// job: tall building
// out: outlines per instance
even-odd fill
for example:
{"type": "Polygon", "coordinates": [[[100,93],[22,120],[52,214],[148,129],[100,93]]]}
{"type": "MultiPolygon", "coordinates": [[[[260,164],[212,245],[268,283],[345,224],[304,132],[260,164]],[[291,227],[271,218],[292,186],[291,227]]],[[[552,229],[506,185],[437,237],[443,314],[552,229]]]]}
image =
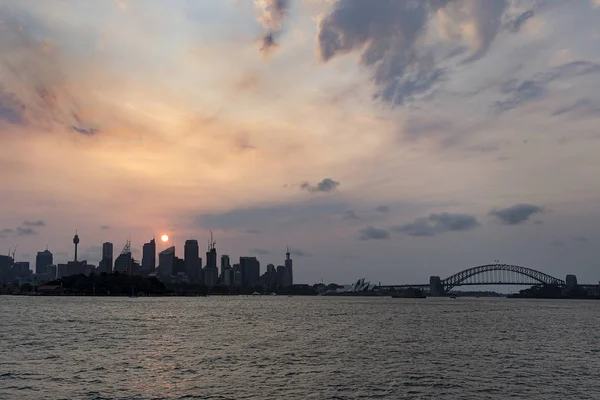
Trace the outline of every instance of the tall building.
{"type": "Polygon", "coordinates": [[[127,240],[126,244],[120,254],[116,259],[114,265],[114,271],[121,273],[132,275],[134,274],[134,260],[131,253],[131,245],[129,240],[127,240]]]}
{"type": "Polygon", "coordinates": [[[217,254],[215,246],[216,243],[213,239],[212,230],[211,232],[211,237],[206,255],[206,266],[204,270],[204,283],[209,287],[213,286],[217,283],[218,275],[217,258],[217,254]]]}
{"type": "Polygon", "coordinates": [[[102,257],[98,269],[98,273],[111,273],[113,269],[113,243],[105,242],[102,246],[102,257]]]}
{"type": "Polygon", "coordinates": [[[186,240],[184,247],[184,252],[185,272],[188,277],[191,281],[197,281],[201,278],[202,262],[201,258],[199,256],[199,246],[197,240],[186,240]]]}
{"type": "Polygon", "coordinates": [[[240,257],[240,265],[242,277],[242,282],[243,286],[247,286],[254,285],[260,283],[260,263],[256,257],[240,257]]]}
{"type": "Polygon", "coordinates": [[[186,267],[184,259],[179,258],[175,257],[173,269],[172,274],[173,275],[185,274],[186,272],[186,267]]]}
{"type": "Polygon", "coordinates": [[[15,274],[17,278],[27,278],[31,275],[32,271],[30,269],[30,263],[28,262],[15,262],[13,265],[13,269],[15,274]]]}
{"type": "Polygon", "coordinates": [[[288,246],[286,251],[285,270],[285,286],[292,286],[293,284],[293,273],[292,260],[290,257],[290,251],[288,246]]]}
{"type": "Polygon", "coordinates": [[[242,274],[241,268],[240,264],[234,264],[232,268],[231,275],[231,285],[236,286],[238,287],[243,285],[242,274]]]}
{"type": "Polygon", "coordinates": [[[220,277],[221,281],[223,284],[228,286],[232,284],[232,275],[231,273],[232,271],[230,263],[230,259],[229,255],[222,255],[221,258],[221,270],[220,277]]]}
{"type": "Polygon", "coordinates": [[[40,275],[49,273],[48,267],[53,264],[53,255],[46,247],[46,250],[37,253],[36,258],[36,274],[40,275]]]}
{"type": "Polygon", "coordinates": [[[156,243],[154,237],[150,242],[143,244],[142,259],[141,268],[144,274],[150,274],[155,270],[156,266],[156,243]]]}
{"type": "Polygon", "coordinates": [[[166,249],[159,253],[159,258],[158,275],[162,277],[172,277],[175,264],[175,247],[173,246],[166,249]]]}

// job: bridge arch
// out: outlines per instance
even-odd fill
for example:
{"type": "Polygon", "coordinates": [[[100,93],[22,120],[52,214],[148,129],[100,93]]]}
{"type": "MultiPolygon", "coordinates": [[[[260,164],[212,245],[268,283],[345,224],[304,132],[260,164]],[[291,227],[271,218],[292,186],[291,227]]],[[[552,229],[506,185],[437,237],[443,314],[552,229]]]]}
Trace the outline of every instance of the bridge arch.
{"type": "Polygon", "coordinates": [[[539,271],[525,267],[515,265],[503,264],[488,264],[466,269],[455,274],[441,281],[443,288],[446,293],[456,286],[467,285],[488,285],[492,284],[505,285],[524,285],[547,284],[552,284],[565,285],[564,281],[539,271]]]}

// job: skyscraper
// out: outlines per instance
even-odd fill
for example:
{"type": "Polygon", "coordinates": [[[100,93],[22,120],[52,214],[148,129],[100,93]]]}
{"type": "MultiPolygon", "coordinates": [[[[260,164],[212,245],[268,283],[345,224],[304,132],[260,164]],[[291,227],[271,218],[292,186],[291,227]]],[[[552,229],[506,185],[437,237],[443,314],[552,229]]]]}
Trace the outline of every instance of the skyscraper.
{"type": "Polygon", "coordinates": [[[257,284],[260,282],[260,263],[256,257],[240,257],[240,265],[242,277],[242,282],[243,286],[249,286],[257,284]]]}
{"type": "Polygon", "coordinates": [[[231,273],[232,271],[230,263],[230,259],[229,255],[222,255],[221,258],[221,275],[220,273],[222,283],[228,286],[232,284],[232,278],[231,273]]]}
{"type": "Polygon", "coordinates": [[[123,273],[131,275],[134,273],[133,266],[134,268],[134,261],[131,254],[131,245],[129,240],[127,240],[126,244],[119,256],[115,259],[114,271],[118,271],[119,273],[123,273]]]}
{"type": "Polygon", "coordinates": [[[159,260],[158,275],[162,277],[172,277],[175,261],[175,247],[173,246],[166,249],[159,253],[159,260]]]}
{"type": "Polygon", "coordinates": [[[199,280],[201,276],[202,262],[199,256],[199,246],[197,240],[186,240],[184,247],[184,254],[185,270],[186,274],[191,281],[195,281],[199,280]]]}
{"type": "Polygon", "coordinates": [[[37,253],[36,260],[36,274],[40,275],[49,273],[48,267],[53,264],[53,255],[46,247],[46,250],[37,253]]]}
{"type": "Polygon", "coordinates": [[[204,272],[205,277],[204,280],[205,284],[210,287],[215,285],[217,281],[218,275],[217,258],[217,254],[215,246],[216,242],[213,240],[212,231],[211,232],[211,237],[206,255],[207,260],[206,266],[204,272]]]}
{"type": "Polygon", "coordinates": [[[141,266],[142,268],[143,274],[149,274],[155,271],[156,265],[156,243],[154,238],[149,242],[144,244],[142,254],[142,262],[141,266]]]}
{"type": "Polygon", "coordinates": [[[113,244],[109,242],[105,242],[102,246],[102,258],[99,265],[98,273],[111,273],[113,268],[113,244]]]}
{"type": "Polygon", "coordinates": [[[289,246],[288,246],[286,251],[285,270],[285,286],[292,286],[293,284],[293,273],[292,260],[290,257],[290,253],[289,246]]]}

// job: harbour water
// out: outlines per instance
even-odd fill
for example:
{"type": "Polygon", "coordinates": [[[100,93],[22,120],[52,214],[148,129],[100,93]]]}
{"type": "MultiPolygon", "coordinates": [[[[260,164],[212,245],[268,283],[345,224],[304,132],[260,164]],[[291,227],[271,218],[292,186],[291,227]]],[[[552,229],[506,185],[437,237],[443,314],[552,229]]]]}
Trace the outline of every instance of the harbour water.
{"type": "Polygon", "coordinates": [[[257,296],[249,297],[149,298],[33,297],[1,296],[0,301],[0,399],[373,399],[600,399],[600,301],[570,301],[491,299],[418,299],[257,296]]]}

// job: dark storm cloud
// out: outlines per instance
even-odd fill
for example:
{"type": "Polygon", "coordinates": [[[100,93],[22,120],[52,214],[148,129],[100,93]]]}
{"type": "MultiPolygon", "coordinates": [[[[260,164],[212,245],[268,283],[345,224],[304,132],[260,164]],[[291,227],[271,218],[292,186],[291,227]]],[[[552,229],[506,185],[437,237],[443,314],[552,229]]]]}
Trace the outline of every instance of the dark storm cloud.
{"type": "MultiPolygon", "coordinates": [[[[600,64],[584,61],[576,61],[561,65],[543,72],[536,74],[528,79],[524,80],[511,79],[503,83],[501,87],[502,94],[506,95],[506,99],[495,102],[494,107],[496,111],[502,113],[516,108],[522,104],[532,102],[541,99],[546,95],[548,85],[557,80],[564,82],[568,80],[588,75],[600,73],[600,64]]],[[[570,111],[570,110],[563,111],[559,110],[559,114],[570,111]]]]}
{"type": "Polygon", "coordinates": [[[253,254],[262,255],[268,255],[272,252],[266,249],[259,248],[256,248],[251,250],[251,251],[253,254]]]}
{"type": "Polygon", "coordinates": [[[463,214],[435,213],[425,217],[417,218],[416,220],[408,224],[393,228],[394,231],[399,232],[418,237],[431,237],[446,232],[468,231],[481,226],[474,215],[463,214]]]}
{"type": "Polygon", "coordinates": [[[376,211],[380,212],[381,213],[386,213],[390,211],[390,207],[385,205],[381,205],[376,207],[376,211]]]}
{"type": "Polygon", "coordinates": [[[308,181],[301,184],[300,188],[313,193],[322,192],[331,192],[336,190],[341,183],[330,178],[325,178],[320,182],[315,185],[311,185],[308,181]]]}
{"type": "Polygon", "coordinates": [[[348,220],[358,220],[360,219],[354,210],[347,210],[342,214],[342,218],[348,220]]]}
{"type": "Polygon", "coordinates": [[[46,225],[44,221],[42,220],[27,221],[29,220],[25,221],[24,221],[22,225],[28,227],[42,227],[46,225]]]}
{"type": "MultiPolygon", "coordinates": [[[[477,49],[462,62],[474,62],[486,53],[501,27],[501,20],[507,4],[506,0],[482,1],[458,0],[424,0],[420,1],[400,0],[341,0],[333,3],[331,12],[322,19],[318,27],[317,48],[321,61],[327,62],[338,56],[355,51],[362,51],[360,64],[372,70],[372,78],[378,89],[375,98],[394,105],[401,105],[419,95],[425,95],[448,73],[438,60],[422,45],[424,36],[433,13],[450,5],[456,5],[456,10],[452,9],[448,14],[456,26],[467,19],[475,28],[477,49]]],[[[452,52],[453,57],[460,52],[452,52]]]]}
{"type": "Polygon", "coordinates": [[[371,240],[385,240],[390,238],[390,232],[387,230],[370,226],[361,229],[359,233],[359,239],[364,241],[371,240]]]}
{"type": "Polygon", "coordinates": [[[276,37],[280,35],[287,15],[289,11],[289,0],[255,0],[256,6],[260,9],[261,13],[259,20],[265,31],[265,32],[262,38],[261,52],[269,52],[277,47],[276,37]]]}
{"type": "Polygon", "coordinates": [[[506,225],[517,225],[526,222],[532,216],[536,214],[544,212],[544,208],[540,206],[529,204],[517,204],[508,208],[500,209],[496,209],[490,212],[490,215],[494,217],[502,223],[506,225]]]}

